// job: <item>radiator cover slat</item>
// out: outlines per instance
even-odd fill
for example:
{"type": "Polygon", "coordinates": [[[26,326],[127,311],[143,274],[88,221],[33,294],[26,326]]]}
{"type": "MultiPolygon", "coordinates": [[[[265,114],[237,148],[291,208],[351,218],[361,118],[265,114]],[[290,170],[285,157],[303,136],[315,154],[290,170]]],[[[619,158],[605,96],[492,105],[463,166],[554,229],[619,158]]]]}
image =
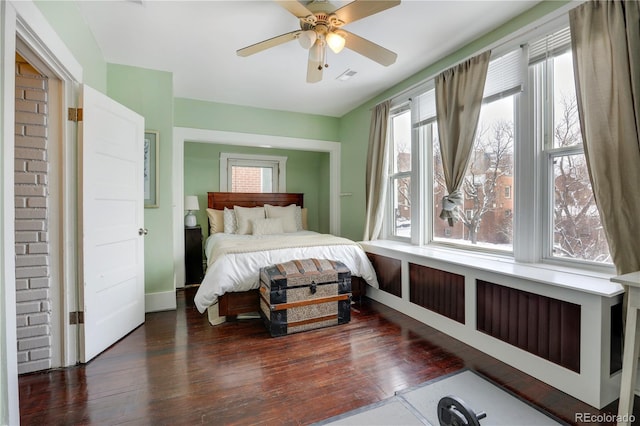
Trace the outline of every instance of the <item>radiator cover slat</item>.
{"type": "Polygon", "coordinates": [[[576,304],[480,280],[477,280],[477,330],[576,372],[580,374],[580,346],[581,306],[576,304]]]}

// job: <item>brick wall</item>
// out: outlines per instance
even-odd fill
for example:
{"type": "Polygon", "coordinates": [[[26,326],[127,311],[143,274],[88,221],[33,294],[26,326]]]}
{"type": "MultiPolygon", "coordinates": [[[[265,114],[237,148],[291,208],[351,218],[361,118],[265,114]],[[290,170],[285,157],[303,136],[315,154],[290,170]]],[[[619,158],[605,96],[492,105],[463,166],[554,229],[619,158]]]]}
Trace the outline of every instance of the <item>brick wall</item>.
{"type": "Polygon", "coordinates": [[[262,192],[262,169],[258,167],[248,167],[234,166],[232,169],[232,192],[262,192]]]}
{"type": "Polygon", "coordinates": [[[48,176],[47,129],[47,96],[48,80],[17,54],[16,62],[15,185],[15,223],[17,330],[18,368],[19,373],[23,373],[52,368],[50,320],[51,313],[49,255],[50,248],[48,230],[48,176]]]}

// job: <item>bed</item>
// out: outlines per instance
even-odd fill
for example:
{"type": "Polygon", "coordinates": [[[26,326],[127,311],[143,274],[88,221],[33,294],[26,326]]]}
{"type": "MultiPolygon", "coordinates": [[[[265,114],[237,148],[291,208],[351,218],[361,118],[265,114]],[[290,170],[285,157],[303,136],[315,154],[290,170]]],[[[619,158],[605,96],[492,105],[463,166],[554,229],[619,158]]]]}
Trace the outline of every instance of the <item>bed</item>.
{"type": "Polygon", "coordinates": [[[259,268],[288,260],[313,257],[339,260],[345,263],[352,272],[352,286],[356,296],[363,292],[367,284],[377,288],[378,284],[374,270],[362,248],[353,241],[338,237],[306,230],[306,215],[303,193],[250,193],[208,192],[209,236],[204,244],[207,257],[207,272],[194,297],[194,304],[201,313],[207,312],[211,325],[220,324],[230,317],[258,311],[259,268]],[[247,229],[246,215],[257,213],[256,206],[269,211],[265,220],[251,220],[256,229],[247,229]],[[269,232],[269,225],[278,225],[274,233],[269,232]],[[295,211],[295,226],[291,220],[291,211],[295,211]],[[282,230],[278,226],[285,224],[282,230]]]}

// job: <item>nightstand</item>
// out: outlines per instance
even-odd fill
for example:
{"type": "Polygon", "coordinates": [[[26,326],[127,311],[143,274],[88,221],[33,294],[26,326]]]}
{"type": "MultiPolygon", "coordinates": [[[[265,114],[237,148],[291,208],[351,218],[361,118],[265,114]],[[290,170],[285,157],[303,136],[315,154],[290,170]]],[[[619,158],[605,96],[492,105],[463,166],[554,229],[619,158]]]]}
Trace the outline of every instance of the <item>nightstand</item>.
{"type": "Polygon", "coordinates": [[[202,248],[202,233],[200,225],[196,225],[195,227],[185,227],[185,285],[196,284],[200,284],[204,276],[203,269],[203,263],[202,259],[203,255],[202,248]]]}

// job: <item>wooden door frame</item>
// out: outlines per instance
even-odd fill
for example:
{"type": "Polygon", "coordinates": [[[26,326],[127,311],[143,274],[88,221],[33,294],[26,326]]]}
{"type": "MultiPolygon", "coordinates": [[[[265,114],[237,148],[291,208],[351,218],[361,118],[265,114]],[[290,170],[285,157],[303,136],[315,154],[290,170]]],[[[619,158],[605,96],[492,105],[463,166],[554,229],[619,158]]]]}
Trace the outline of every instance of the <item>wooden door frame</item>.
{"type": "MultiPolygon", "coordinates": [[[[82,81],[83,73],[82,67],[33,2],[9,0],[0,4],[0,18],[3,30],[0,42],[0,62],[3,76],[0,80],[0,93],[2,100],[0,108],[0,121],[2,129],[0,136],[0,148],[3,160],[0,170],[2,178],[0,209],[0,236],[3,246],[3,256],[0,260],[0,279],[5,283],[0,289],[0,358],[4,361],[0,366],[0,424],[19,424],[18,382],[16,336],[15,257],[14,147],[15,93],[15,56],[19,39],[60,81],[59,96],[54,100],[56,110],[61,111],[76,105],[78,85],[82,81]]],[[[76,236],[77,210],[75,124],[66,122],[63,114],[58,114],[53,131],[61,144],[56,167],[60,169],[58,194],[53,195],[59,198],[53,220],[60,224],[58,242],[51,242],[59,248],[64,247],[63,256],[56,266],[60,281],[60,304],[51,307],[58,310],[57,320],[61,325],[77,304],[77,267],[76,262],[78,247],[76,236]]],[[[61,361],[63,365],[74,365],[78,359],[76,326],[62,325],[56,338],[62,350],[61,361]]]]}

